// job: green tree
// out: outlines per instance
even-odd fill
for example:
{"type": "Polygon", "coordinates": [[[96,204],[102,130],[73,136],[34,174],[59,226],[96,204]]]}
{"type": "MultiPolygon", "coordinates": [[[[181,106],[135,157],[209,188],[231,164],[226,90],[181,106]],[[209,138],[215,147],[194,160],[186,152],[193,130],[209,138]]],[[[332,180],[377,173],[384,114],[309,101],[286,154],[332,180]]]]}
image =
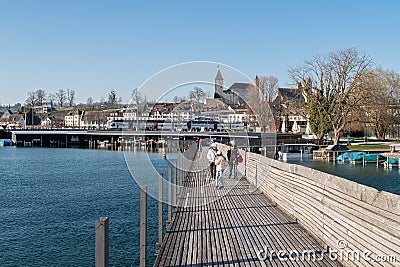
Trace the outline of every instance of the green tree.
{"type": "MultiPolygon", "coordinates": [[[[332,126],[330,121],[329,116],[326,112],[328,108],[320,105],[322,101],[321,95],[313,94],[306,94],[306,101],[303,105],[304,109],[309,113],[304,117],[307,117],[311,127],[312,132],[316,135],[318,139],[323,139],[324,135],[328,133],[332,130],[332,126]]],[[[303,86],[305,86],[303,82],[302,89],[302,91],[307,91],[303,86]]]]}

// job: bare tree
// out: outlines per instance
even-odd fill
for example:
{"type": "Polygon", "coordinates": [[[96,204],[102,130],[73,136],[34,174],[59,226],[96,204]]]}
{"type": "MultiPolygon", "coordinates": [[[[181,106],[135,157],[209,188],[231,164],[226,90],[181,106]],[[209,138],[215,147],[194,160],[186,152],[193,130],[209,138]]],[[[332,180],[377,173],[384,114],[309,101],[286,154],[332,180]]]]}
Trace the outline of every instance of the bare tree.
{"type": "Polygon", "coordinates": [[[180,97],[182,96],[174,96],[172,100],[172,102],[176,103],[180,103],[184,101],[185,101],[185,97],[184,96],[180,97]]]}
{"type": "Polygon", "coordinates": [[[382,69],[378,69],[368,73],[367,78],[364,83],[367,89],[368,99],[372,100],[362,106],[361,112],[361,116],[356,116],[362,118],[362,114],[365,114],[364,118],[364,122],[373,127],[375,135],[379,139],[384,140],[388,131],[398,122],[398,105],[400,85],[400,75],[392,71],[386,71],[382,69]]]}
{"type": "Polygon", "coordinates": [[[53,109],[54,107],[54,102],[56,101],[56,97],[55,94],[51,93],[48,95],[48,101],[50,101],[51,108],[53,109]]]}
{"type": "Polygon", "coordinates": [[[202,88],[198,87],[194,87],[193,90],[189,91],[188,98],[192,100],[196,100],[198,102],[203,99],[207,96],[207,94],[202,88]]]}
{"type": "Polygon", "coordinates": [[[28,92],[28,96],[26,100],[27,107],[28,106],[29,106],[33,107],[36,103],[37,102],[36,93],[34,92],[28,92]]]}
{"type": "Polygon", "coordinates": [[[71,89],[67,89],[67,98],[69,106],[72,107],[74,103],[75,99],[75,90],[71,89]]]}
{"type": "MultiPolygon", "coordinates": [[[[136,114],[136,130],[138,130],[139,125],[139,121],[138,119],[140,111],[140,106],[143,102],[143,98],[141,94],[138,89],[139,88],[136,88],[132,90],[131,99],[131,103],[135,106],[136,114]]],[[[144,106],[143,108],[142,112],[144,110],[144,106]]]]}
{"type": "Polygon", "coordinates": [[[65,90],[61,88],[61,89],[58,90],[58,92],[56,92],[56,96],[57,102],[60,107],[63,107],[66,100],[66,95],[65,90]]]}
{"type": "Polygon", "coordinates": [[[89,106],[93,106],[93,103],[94,101],[92,97],[89,97],[87,100],[87,105],[89,106]]]}
{"type": "Polygon", "coordinates": [[[207,94],[202,88],[198,87],[194,87],[188,94],[189,102],[191,107],[191,111],[192,113],[197,115],[197,116],[201,115],[203,106],[201,102],[202,99],[203,101],[206,96],[207,98],[207,94]]]}
{"type": "Polygon", "coordinates": [[[113,91],[112,89],[108,96],[108,103],[111,105],[115,105],[117,102],[117,97],[116,92],[113,88],[113,91]]]}
{"type": "Polygon", "coordinates": [[[257,87],[258,87],[263,101],[272,102],[273,98],[275,95],[277,91],[278,87],[278,78],[274,76],[270,75],[272,76],[259,76],[261,77],[256,76],[255,82],[257,87]]]}
{"type": "Polygon", "coordinates": [[[267,101],[265,97],[265,93],[259,87],[255,86],[250,86],[252,87],[248,87],[247,94],[243,97],[246,103],[250,109],[252,114],[254,115],[257,121],[257,125],[261,128],[263,132],[270,131],[275,131],[275,122],[274,117],[271,111],[269,101],[267,101]]]}
{"type": "Polygon", "coordinates": [[[46,92],[42,89],[37,89],[35,93],[36,95],[36,104],[40,106],[42,106],[44,101],[46,97],[46,92]]]}
{"type": "MultiPolygon", "coordinates": [[[[143,98],[141,94],[138,89],[139,88],[134,88],[136,89],[133,89],[131,96],[131,101],[135,106],[138,112],[139,108],[139,107],[143,100],[143,98]]],[[[137,115],[138,117],[138,114],[137,115]]]]}
{"type": "Polygon", "coordinates": [[[52,104],[55,100],[56,102],[56,98],[55,94],[51,93],[49,93],[48,98],[48,102],[49,100],[52,104]]]}
{"type": "Polygon", "coordinates": [[[332,52],[325,56],[315,56],[310,60],[306,61],[304,65],[298,68],[294,68],[290,69],[291,76],[294,82],[303,81],[306,77],[310,77],[312,83],[311,86],[302,86],[302,91],[308,98],[312,95],[317,96],[314,103],[308,107],[312,109],[317,105],[321,108],[319,110],[331,125],[334,133],[334,144],[338,144],[341,132],[348,122],[352,112],[363,104],[365,97],[365,91],[363,87],[363,80],[367,74],[372,61],[369,56],[354,49],[345,49],[332,52]]]}

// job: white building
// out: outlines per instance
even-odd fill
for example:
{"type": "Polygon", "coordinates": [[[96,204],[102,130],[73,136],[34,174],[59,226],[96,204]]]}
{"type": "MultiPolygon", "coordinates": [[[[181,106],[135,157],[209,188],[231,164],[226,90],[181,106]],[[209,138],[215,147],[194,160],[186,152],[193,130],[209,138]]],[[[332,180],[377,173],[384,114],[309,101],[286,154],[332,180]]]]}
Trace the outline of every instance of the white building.
{"type": "Polygon", "coordinates": [[[64,119],[64,123],[65,127],[70,128],[81,128],[83,124],[83,117],[85,112],[83,111],[78,110],[65,116],[64,119]]]}
{"type": "Polygon", "coordinates": [[[50,127],[52,123],[52,121],[50,117],[48,117],[46,118],[41,120],[41,126],[44,127],[50,127]]]}
{"type": "Polygon", "coordinates": [[[232,113],[234,114],[229,114],[229,123],[241,123],[248,122],[249,116],[248,114],[242,113],[232,113]]]}

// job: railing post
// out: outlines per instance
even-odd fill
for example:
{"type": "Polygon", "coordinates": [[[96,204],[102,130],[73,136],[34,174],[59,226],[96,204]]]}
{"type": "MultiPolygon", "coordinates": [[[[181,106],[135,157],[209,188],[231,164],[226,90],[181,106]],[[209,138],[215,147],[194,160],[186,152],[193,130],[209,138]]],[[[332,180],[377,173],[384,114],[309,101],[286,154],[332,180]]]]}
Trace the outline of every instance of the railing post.
{"type": "Polygon", "coordinates": [[[258,176],[257,178],[258,174],[258,165],[256,165],[255,176],[255,186],[257,189],[257,180],[258,176]]]}
{"type": "Polygon", "coordinates": [[[146,267],[146,251],[147,223],[147,188],[145,185],[144,187],[140,189],[140,263],[139,267],[146,267]]]}
{"type": "Polygon", "coordinates": [[[175,208],[177,204],[177,185],[178,187],[177,182],[177,163],[175,163],[174,166],[174,178],[173,183],[174,187],[173,198],[173,204],[175,208]]]}
{"type": "Polygon", "coordinates": [[[180,186],[179,188],[180,182],[180,159],[178,156],[177,162],[176,175],[177,175],[176,179],[177,177],[176,188],[176,193],[177,199],[180,193],[180,186]]]}
{"type": "Polygon", "coordinates": [[[169,227],[172,220],[172,167],[170,166],[168,166],[168,204],[167,219],[166,226],[169,227]]]}
{"type": "Polygon", "coordinates": [[[179,177],[178,181],[179,189],[178,187],[179,192],[179,196],[181,193],[181,189],[183,178],[183,164],[182,155],[179,160],[179,177]]]}
{"type": "Polygon", "coordinates": [[[163,236],[163,173],[160,173],[158,179],[158,241],[156,245],[156,254],[158,254],[160,250],[162,244],[163,236]]]}
{"type": "Polygon", "coordinates": [[[109,227],[109,221],[108,217],[100,217],[100,219],[96,221],[96,237],[95,266],[98,267],[108,267],[109,251],[109,241],[108,237],[109,227]]]}
{"type": "Polygon", "coordinates": [[[187,175],[187,165],[186,167],[187,161],[185,156],[182,160],[183,160],[183,173],[182,186],[183,184],[183,183],[187,175]]]}

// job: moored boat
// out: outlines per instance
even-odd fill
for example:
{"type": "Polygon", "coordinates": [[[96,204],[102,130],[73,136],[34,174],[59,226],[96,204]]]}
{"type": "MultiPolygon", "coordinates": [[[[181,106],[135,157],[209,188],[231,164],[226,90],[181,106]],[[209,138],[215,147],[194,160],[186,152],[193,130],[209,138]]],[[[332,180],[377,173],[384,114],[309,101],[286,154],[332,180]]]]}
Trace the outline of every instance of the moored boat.
{"type": "Polygon", "coordinates": [[[349,160],[349,162],[353,164],[366,163],[371,163],[382,162],[386,160],[387,158],[384,156],[380,154],[361,154],[363,155],[358,155],[349,160]]]}
{"type": "Polygon", "coordinates": [[[352,159],[360,155],[365,155],[366,153],[367,152],[362,152],[359,151],[355,152],[346,152],[338,156],[337,156],[336,160],[340,162],[349,162],[351,158],[352,159]]]}
{"type": "Polygon", "coordinates": [[[12,146],[12,140],[8,139],[0,139],[0,146],[12,146]]]}
{"type": "Polygon", "coordinates": [[[399,158],[391,158],[383,162],[383,165],[388,168],[399,167],[399,158]]]}

